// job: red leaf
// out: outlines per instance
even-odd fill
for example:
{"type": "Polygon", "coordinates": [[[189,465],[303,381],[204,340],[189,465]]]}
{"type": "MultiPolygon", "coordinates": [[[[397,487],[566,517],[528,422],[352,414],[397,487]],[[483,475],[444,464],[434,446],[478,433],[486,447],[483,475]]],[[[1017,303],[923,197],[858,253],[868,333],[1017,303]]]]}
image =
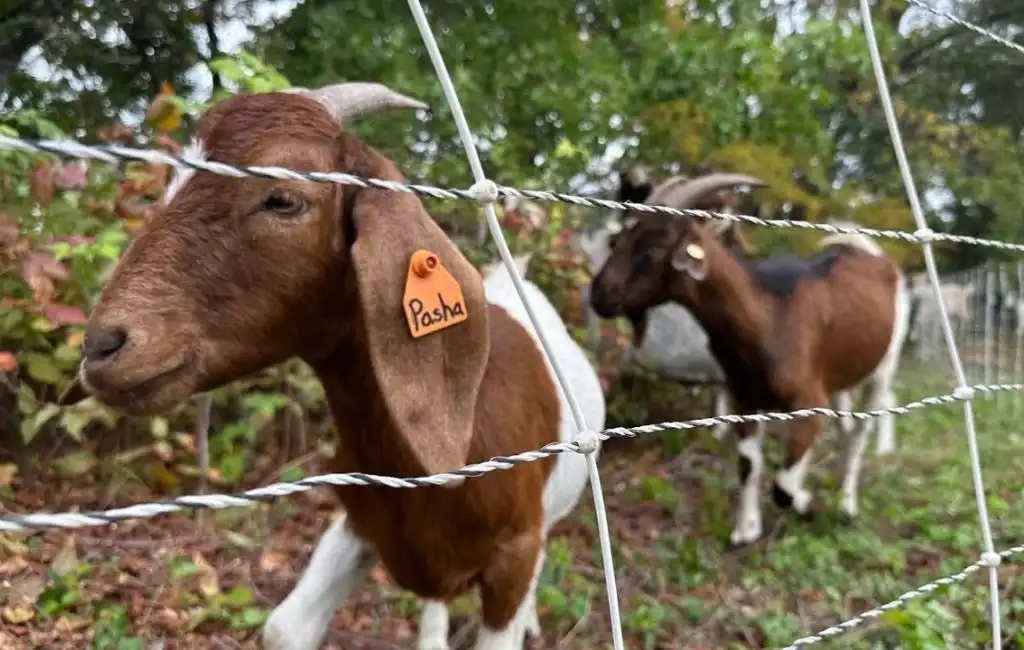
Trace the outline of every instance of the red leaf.
{"type": "Polygon", "coordinates": [[[142,218],[144,211],[144,206],[138,202],[132,201],[118,200],[115,206],[115,213],[118,218],[125,220],[139,219],[142,218]]]}
{"type": "Polygon", "coordinates": [[[60,235],[53,238],[55,242],[61,242],[66,243],[71,246],[76,246],[93,243],[96,240],[91,236],[80,235],[74,234],[76,235],[60,235]]]}
{"type": "Polygon", "coordinates": [[[14,354],[8,351],[0,350],[0,372],[11,372],[16,370],[20,367],[14,354]]]}
{"type": "Polygon", "coordinates": [[[175,154],[181,154],[183,149],[181,145],[168,135],[165,133],[161,133],[156,136],[156,140],[158,144],[169,152],[175,154]]]}
{"type": "Polygon", "coordinates": [[[87,168],[84,162],[79,161],[64,165],[61,169],[56,179],[56,186],[62,189],[79,189],[84,188],[87,184],[87,168]]]}
{"type": "Polygon", "coordinates": [[[148,178],[145,179],[143,192],[148,196],[160,196],[168,183],[169,183],[172,169],[171,165],[164,165],[150,165],[148,170],[149,172],[148,178]]]}
{"type": "Polygon", "coordinates": [[[97,137],[104,141],[115,141],[126,142],[130,140],[133,134],[132,129],[120,122],[114,122],[99,129],[97,137]]]}
{"type": "Polygon", "coordinates": [[[63,325],[84,324],[87,322],[87,318],[81,309],[73,306],[54,303],[50,303],[42,309],[42,315],[49,321],[58,326],[63,325]]]}
{"type": "Polygon", "coordinates": [[[54,195],[54,168],[52,163],[48,162],[37,163],[30,175],[30,187],[33,194],[37,201],[44,206],[49,204],[52,200],[54,195]]]}
{"type": "Polygon", "coordinates": [[[9,246],[18,240],[19,230],[17,225],[6,217],[7,216],[0,215],[0,246],[9,246]]]}
{"type": "Polygon", "coordinates": [[[43,253],[33,252],[22,262],[22,278],[27,282],[31,283],[31,278],[36,275],[43,274],[57,280],[63,280],[68,278],[68,272],[66,268],[62,263],[43,253]]]}
{"type": "Polygon", "coordinates": [[[66,279],[68,275],[66,268],[59,262],[44,254],[38,253],[30,253],[22,262],[20,270],[21,277],[32,289],[34,299],[39,306],[46,306],[52,298],[54,291],[53,279],[66,279]]]}

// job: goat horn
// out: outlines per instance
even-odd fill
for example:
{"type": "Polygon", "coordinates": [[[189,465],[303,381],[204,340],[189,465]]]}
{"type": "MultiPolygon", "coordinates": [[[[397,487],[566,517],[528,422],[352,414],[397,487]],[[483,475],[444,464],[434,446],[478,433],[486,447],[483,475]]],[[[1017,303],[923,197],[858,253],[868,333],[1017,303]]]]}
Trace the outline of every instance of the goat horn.
{"type": "Polygon", "coordinates": [[[766,186],[766,182],[754,177],[742,174],[720,173],[713,173],[688,181],[683,177],[674,177],[658,186],[651,194],[645,202],[649,205],[663,205],[678,209],[690,208],[699,199],[711,192],[727,187],[738,185],[749,185],[757,187],[766,186]]]}
{"type": "Polygon", "coordinates": [[[326,107],[333,117],[341,123],[392,109],[429,109],[428,105],[395,91],[383,84],[368,82],[345,82],[326,86],[313,90],[297,87],[286,89],[280,92],[304,94],[318,101],[326,107]]]}

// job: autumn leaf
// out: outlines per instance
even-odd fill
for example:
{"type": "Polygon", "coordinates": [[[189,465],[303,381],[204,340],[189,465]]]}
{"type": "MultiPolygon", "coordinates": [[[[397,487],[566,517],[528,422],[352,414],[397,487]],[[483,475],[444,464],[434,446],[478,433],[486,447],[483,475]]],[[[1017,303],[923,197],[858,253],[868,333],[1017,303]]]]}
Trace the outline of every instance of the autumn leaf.
{"type": "Polygon", "coordinates": [[[219,583],[216,571],[205,559],[200,553],[197,552],[192,555],[192,561],[199,569],[199,591],[208,599],[212,598],[220,592],[219,583]]]}
{"type": "Polygon", "coordinates": [[[140,202],[127,200],[119,200],[115,205],[115,215],[119,218],[125,221],[142,220],[143,218],[144,206],[140,202]]]}
{"type": "Polygon", "coordinates": [[[14,354],[8,351],[4,351],[0,350],[0,372],[11,372],[15,371],[20,367],[14,354]]]}
{"type": "Polygon", "coordinates": [[[70,536],[65,539],[60,550],[54,558],[50,566],[51,570],[58,576],[64,576],[71,572],[79,563],[76,546],[76,542],[74,536],[70,536]]]}
{"type": "Polygon", "coordinates": [[[166,133],[176,130],[181,125],[182,114],[177,105],[170,99],[175,94],[172,86],[165,81],[161,86],[161,91],[151,103],[147,109],[145,119],[159,131],[166,133]]]}
{"type": "Polygon", "coordinates": [[[72,349],[78,349],[83,345],[84,341],[85,331],[82,329],[78,329],[69,335],[66,341],[67,346],[72,349]]]}
{"type": "Polygon", "coordinates": [[[7,463],[3,464],[0,464],[0,487],[8,486],[11,485],[18,471],[18,467],[13,463],[7,463]]]}
{"type": "Polygon", "coordinates": [[[87,184],[87,164],[81,161],[76,161],[62,166],[56,177],[56,186],[62,189],[79,189],[84,188],[87,184]]]}
{"type": "Polygon", "coordinates": [[[12,245],[18,240],[19,230],[18,225],[4,215],[0,214],[0,247],[4,247],[12,245]]]}
{"type": "Polygon", "coordinates": [[[22,277],[26,282],[30,282],[31,277],[38,274],[44,274],[52,279],[61,280],[66,280],[69,276],[67,269],[64,264],[43,253],[31,253],[22,264],[22,277]]]}
{"type": "Polygon", "coordinates": [[[175,154],[181,154],[183,150],[183,147],[166,133],[161,133],[156,136],[157,144],[169,152],[175,154]]]}
{"type": "Polygon", "coordinates": [[[26,623],[34,618],[35,614],[33,607],[26,605],[16,605],[3,609],[0,613],[0,617],[6,622],[13,625],[18,625],[26,623]]]}
{"type": "Polygon", "coordinates": [[[109,142],[113,141],[126,142],[131,139],[133,132],[131,128],[118,121],[102,127],[98,130],[97,137],[101,140],[109,142]]]}
{"type": "Polygon", "coordinates": [[[43,307],[42,314],[45,318],[55,325],[60,326],[64,325],[83,324],[87,323],[87,318],[82,310],[78,307],[51,302],[43,307]]]}
{"type": "Polygon", "coordinates": [[[144,182],[143,189],[143,193],[148,196],[153,196],[157,197],[162,195],[164,189],[169,182],[171,177],[172,169],[171,165],[154,164],[149,166],[149,173],[144,182]]]}
{"type": "Polygon", "coordinates": [[[29,179],[32,194],[41,205],[47,205],[53,200],[55,188],[54,169],[53,163],[48,162],[40,162],[35,165],[29,179]]]}
{"type": "Polygon", "coordinates": [[[60,235],[53,237],[53,242],[61,242],[73,247],[94,243],[95,238],[90,236],[84,235],[73,234],[71,235],[60,235]]]}
{"type": "Polygon", "coordinates": [[[21,262],[20,277],[31,287],[36,305],[43,308],[51,301],[55,288],[53,279],[62,280],[68,278],[68,272],[65,266],[48,255],[41,253],[31,253],[21,262]]]}

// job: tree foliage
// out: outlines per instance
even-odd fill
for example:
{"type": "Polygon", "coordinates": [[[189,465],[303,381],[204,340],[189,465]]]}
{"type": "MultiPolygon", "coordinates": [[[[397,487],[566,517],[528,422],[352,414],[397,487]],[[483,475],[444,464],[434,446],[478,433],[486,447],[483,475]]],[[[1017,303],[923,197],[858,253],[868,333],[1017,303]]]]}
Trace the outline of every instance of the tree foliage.
{"type": "MultiPolygon", "coordinates": [[[[661,177],[675,172],[734,171],[760,176],[770,185],[755,192],[747,208],[761,217],[815,221],[838,217],[881,228],[914,230],[854,2],[811,0],[778,5],[737,0],[598,0],[510,2],[436,0],[426,8],[489,176],[504,184],[607,196],[615,187],[612,168],[643,160],[661,177]]],[[[195,64],[202,64],[215,82],[212,100],[237,91],[261,92],[290,85],[315,86],[345,80],[378,80],[429,103],[430,114],[393,113],[357,122],[350,127],[396,161],[411,180],[445,186],[470,186],[472,176],[440,84],[405,2],[397,0],[306,0],[279,21],[258,26],[249,51],[219,57],[217,33],[228,15],[246,17],[259,3],[249,0],[88,0],[17,0],[0,7],[0,129],[21,135],[126,142],[177,150],[209,96],[196,94],[195,64]],[[37,60],[47,63],[49,75],[27,74],[37,60]]],[[[116,168],[0,152],[0,372],[19,372],[20,432],[28,439],[55,418],[80,433],[83,423],[42,407],[72,374],[80,356],[81,323],[109,270],[167,179],[168,170],[131,164],[116,168]]],[[[896,0],[884,0],[874,6],[876,27],[914,177],[927,202],[929,224],[937,230],[1024,241],[1019,209],[1024,179],[1021,55],[896,0]]],[[[508,234],[511,247],[537,249],[534,275],[573,316],[581,279],[563,253],[567,233],[599,212],[549,203],[545,225],[508,234]]],[[[234,404],[234,423],[279,412],[268,404],[316,403],[315,391],[290,366],[220,395],[221,404],[234,404]],[[237,396],[254,385],[278,396],[253,405],[237,396]]],[[[476,263],[493,259],[493,248],[480,237],[478,205],[430,200],[430,207],[476,263]]],[[[1012,0],[985,0],[964,9],[964,16],[1005,36],[1023,20],[1012,0]]],[[[821,235],[809,230],[746,229],[759,249],[811,250],[821,235]]],[[[995,254],[991,248],[940,247],[942,262],[952,269],[970,266],[995,254]]],[[[921,263],[917,248],[886,241],[882,244],[910,268],[921,263]]],[[[227,433],[221,451],[229,457],[246,446],[227,433]]]]}

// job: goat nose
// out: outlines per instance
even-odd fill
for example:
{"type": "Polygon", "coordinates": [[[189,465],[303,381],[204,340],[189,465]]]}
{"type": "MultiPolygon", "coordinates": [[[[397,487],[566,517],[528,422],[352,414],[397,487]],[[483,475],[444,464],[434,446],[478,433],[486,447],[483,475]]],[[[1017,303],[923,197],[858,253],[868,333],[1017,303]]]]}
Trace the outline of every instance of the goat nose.
{"type": "Polygon", "coordinates": [[[128,339],[127,331],[120,327],[110,328],[89,328],[86,333],[83,347],[86,360],[94,362],[108,359],[121,349],[126,343],[128,339]]]}

